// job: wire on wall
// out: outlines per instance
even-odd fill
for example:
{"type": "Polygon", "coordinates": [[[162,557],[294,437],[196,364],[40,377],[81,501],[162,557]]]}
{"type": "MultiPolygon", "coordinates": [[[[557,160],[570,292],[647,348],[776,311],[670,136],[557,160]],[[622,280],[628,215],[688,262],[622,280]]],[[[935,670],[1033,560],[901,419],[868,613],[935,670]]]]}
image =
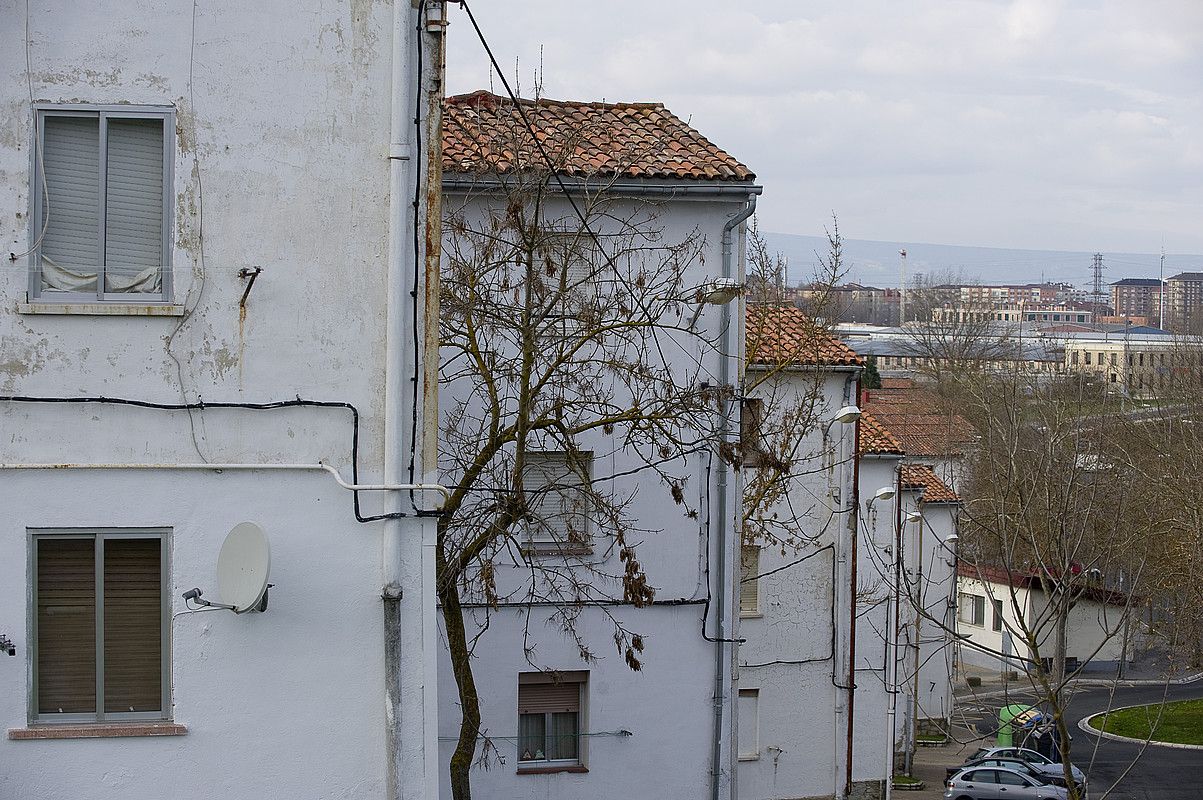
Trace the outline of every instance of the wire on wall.
{"type": "MultiPolygon", "coordinates": [[[[9,395],[0,397],[0,402],[58,404],[107,404],[168,411],[192,411],[210,409],[241,409],[258,411],[300,407],[342,409],[350,411],[352,419],[351,462],[352,484],[359,484],[358,459],[360,427],[360,415],[356,406],[346,401],[322,401],[299,398],[289,400],[260,403],[234,402],[163,403],[133,399],[98,396],[61,397],[9,395]]],[[[358,522],[363,523],[414,516],[437,516],[442,512],[419,510],[413,513],[395,512],[366,516],[361,513],[359,489],[352,489],[355,518],[358,522]]]]}

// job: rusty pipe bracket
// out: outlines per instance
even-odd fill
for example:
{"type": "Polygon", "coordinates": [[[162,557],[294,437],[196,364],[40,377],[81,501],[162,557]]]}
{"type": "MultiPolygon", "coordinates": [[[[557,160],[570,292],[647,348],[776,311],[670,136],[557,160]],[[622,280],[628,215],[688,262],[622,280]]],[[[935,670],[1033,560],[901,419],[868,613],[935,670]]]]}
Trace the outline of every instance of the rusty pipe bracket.
{"type": "Polygon", "coordinates": [[[245,309],[247,300],[250,292],[258,276],[264,269],[259,266],[255,266],[250,268],[243,268],[239,270],[238,275],[240,279],[249,279],[240,299],[239,306],[245,309]]]}

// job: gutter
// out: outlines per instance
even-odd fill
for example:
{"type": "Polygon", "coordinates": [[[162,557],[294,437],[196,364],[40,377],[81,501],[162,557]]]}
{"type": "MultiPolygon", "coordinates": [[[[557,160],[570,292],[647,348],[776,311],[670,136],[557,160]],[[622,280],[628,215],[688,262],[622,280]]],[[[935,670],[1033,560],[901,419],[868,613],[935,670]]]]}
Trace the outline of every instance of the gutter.
{"type": "MultiPolygon", "coordinates": [[[[853,782],[853,764],[855,691],[856,623],[857,619],[856,600],[858,573],[858,557],[859,477],[860,455],[858,445],[862,419],[858,417],[854,425],[852,450],[853,454],[848,526],[850,542],[849,590],[848,659],[847,690],[848,694],[847,715],[847,729],[844,797],[851,797],[853,782]]],[[[851,384],[854,398],[859,397],[859,376],[851,376],[851,384]]]]}
{"type": "Polygon", "coordinates": [[[901,469],[896,471],[895,538],[893,557],[893,573],[894,585],[892,594],[893,608],[892,623],[887,609],[887,652],[889,656],[889,669],[887,673],[887,690],[889,697],[887,720],[887,737],[884,800],[892,800],[894,766],[896,747],[896,718],[898,693],[898,649],[900,626],[901,563],[903,550],[903,492],[901,469]]]}
{"type": "MultiPolygon", "coordinates": [[[[692,198],[707,199],[717,197],[751,197],[763,193],[763,187],[755,184],[734,182],[689,182],[657,183],[634,181],[615,181],[597,180],[592,183],[564,176],[564,183],[572,194],[604,194],[609,197],[650,196],[659,196],[667,198],[692,198]]],[[[468,175],[452,173],[443,176],[443,191],[447,194],[469,194],[475,191],[486,193],[496,193],[504,190],[507,182],[496,175],[468,175]]],[[[558,185],[554,184],[547,187],[552,192],[563,192],[558,185]]]]}
{"type": "MultiPolygon", "coordinates": [[[[715,646],[714,716],[712,742],[711,799],[720,800],[720,783],[725,772],[732,779],[731,771],[723,769],[724,740],[730,750],[731,736],[724,736],[724,708],[729,705],[729,693],[728,668],[733,661],[728,651],[731,639],[727,618],[728,520],[727,493],[729,466],[720,456],[717,473],[717,529],[716,546],[717,578],[715,586],[717,631],[715,646]]],[[[722,230],[721,263],[721,277],[728,279],[733,278],[734,266],[733,243],[735,229],[755,212],[757,193],[749,193],[745,186],[746,206],[725,223],[722,230]]],[[[725,388],[731,384],[731,362],[737,355],[738,341],[733,348],[731,302],[721,306],[720,341],[722,345],[718,379],[720,387],[725,388]]],[[[717,443],[725,442],[731,427],[731,400],[724,400],[717,435],[717,443]]],[[[728,790],[729,797],[735,793],[728,790]]]]}

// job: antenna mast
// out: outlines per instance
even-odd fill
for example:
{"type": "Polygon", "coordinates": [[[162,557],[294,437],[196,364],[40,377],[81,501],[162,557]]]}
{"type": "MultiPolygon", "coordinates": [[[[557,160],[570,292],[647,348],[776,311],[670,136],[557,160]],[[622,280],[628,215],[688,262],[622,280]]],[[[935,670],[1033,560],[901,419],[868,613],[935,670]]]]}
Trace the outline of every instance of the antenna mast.
{"type": "Polygon", "coordinates": [[[1159,303],[1159,308],[1158,327],[1166,330],[1165,311],[1166,290],[1165,283],[1165,250],[1162,244],[1160,260],[1160,282],[1158,295],[1159,303]]]}
{"type": "Polygon", "coordinates": [[[1103,254],[1096,252],[1093,257],[1092,274],[1092,300],[1096,324],[1100,315],[1104,304],[1103,275],[1104,270],[1103,261],[1103,254]]]}

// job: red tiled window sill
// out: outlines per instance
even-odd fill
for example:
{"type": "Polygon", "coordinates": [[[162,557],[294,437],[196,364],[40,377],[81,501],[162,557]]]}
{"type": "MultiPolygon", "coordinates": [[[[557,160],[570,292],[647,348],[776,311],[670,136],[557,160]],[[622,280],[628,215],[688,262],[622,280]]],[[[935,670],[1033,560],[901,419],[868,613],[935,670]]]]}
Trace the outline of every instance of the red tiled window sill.
{"type": "Polygon", "coordinates": [[[139,722],[135,723],[106,723],[71,725],[50,725],[8,729],[9,740],[103,738],[161,736],[178,736],[187,734],[187,727],[181,724],[164,722],[139,722]]]}

